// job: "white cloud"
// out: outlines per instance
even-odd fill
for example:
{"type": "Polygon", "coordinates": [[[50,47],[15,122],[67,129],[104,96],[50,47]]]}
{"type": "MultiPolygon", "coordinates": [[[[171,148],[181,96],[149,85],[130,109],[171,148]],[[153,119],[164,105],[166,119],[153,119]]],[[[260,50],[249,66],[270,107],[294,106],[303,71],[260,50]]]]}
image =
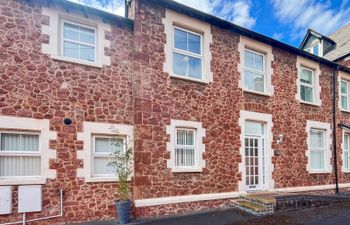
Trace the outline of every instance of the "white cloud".
{"type": "Polygon", "coordinates": [[[106,1],[96,0],[69,0],[71,1],[92,7],[106,11],[117,15],[124,16],[125,7],[124,6],[124,1],[122,0],[110,0],[106,1]]]}
{"type": "Polygon", "coordinates": [[[292,38],[295,39],[301,38],[305,33],[306,29],[309,28],[313,29],[323,34],[328,35],[342,26],[350,20],[348,16],[350,12],[349,7],[348,9],[344,8],[348,0],[343,0],[343,1],[339,10],[332,9],[330,2],[321,3],[314,0],[271,0],[274,9],[274,13],[277,19],[284,24],[291,25],[292,31],[292,38]]]}
{"type": "Polygon", "coordinates": [[[274,33],[272,37],[275,39],[280,40],[284,38],[284,34],[282,33],[274,33]]]}

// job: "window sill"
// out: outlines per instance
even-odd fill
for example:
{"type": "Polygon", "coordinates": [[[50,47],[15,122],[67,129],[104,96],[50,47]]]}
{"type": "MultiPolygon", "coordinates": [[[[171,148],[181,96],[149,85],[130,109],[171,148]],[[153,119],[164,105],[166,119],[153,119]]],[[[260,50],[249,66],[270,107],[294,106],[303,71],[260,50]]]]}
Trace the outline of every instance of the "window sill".
{"type": "Polygon", "coordinates": [[[272,93],[265,92],[267,93],[263,92],[261,92],[245,89],[243,89],[243,92],[248,93],[250,93],[264,96],[271,97],[272,95],[272,93]]]}
{"type": "Polygon", "coordinates": [[[178,76],[180,75],[171,74],[170,76],[171,78],[183,80],[188,81],[194,82],[202,84],[209,84],[209,81],[197,79],[188,77],[178,76]]]}
{"type": "Polygon", "coordinates": [[[305,101],[300,100],[298,101],[302,104],[318,107],[320,107],[320,104],[307,102],[305,101]]]}
{"type": "Polygon", "coordinates": [[[82,65],[95,67],[98,68],[102,68],[102,64],[98,63],[90,62],[82,60],[66,57],[55,55],[51,55],[50,57],[55,60],[71,63],[78,64],[82,65]]]}
{"type": "MultiPolygon", "coordinates": [[[[85,178],[85,182],[88,183],[97,183],[114,182],[119,182],[118,178],[116,177],[91,177],[89,178],[85,178]]],[[[131,177],[128,177],[127,181],[131,181],[131,177]]]]}
{"type": "Polygon", "coordinates": [[[202,172],[202,168],[172,168],[172,172],[175,173],[200,173],[202,172]]]}
{"type": "Polygon", "coordinates": [[[350,113],[350,110],[344,109],[340,109],[341,112],[350,113]]]}
{"type": "Polygon", "coordinates": [[[0,178],[0,186],[5,185],[27,185],[42,184],[46,184],[46,179],[44,178],[27,178],[20,177],[16,178],[0,178]]]}
{"type": "Polygon", "coordinates": [[[314,171],[309,171],[309,174],[324,174],[331,173],[331,171],[329,170],[318,170],[320,171],[312,170],[314,171]]]}

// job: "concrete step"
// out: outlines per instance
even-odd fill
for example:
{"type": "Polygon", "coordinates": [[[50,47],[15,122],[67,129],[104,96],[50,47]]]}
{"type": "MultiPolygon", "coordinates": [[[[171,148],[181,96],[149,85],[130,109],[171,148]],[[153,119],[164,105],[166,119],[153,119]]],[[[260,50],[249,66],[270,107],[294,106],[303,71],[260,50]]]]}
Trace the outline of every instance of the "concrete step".
{"type": "Polygon", "coordinates": [[[273,208],[271,211],[271,208],[265,206],[245,199],[240,198],[240,199],[233,200],[231,201],[234,207],[254,215],[260,216],[263,215],[267,215],[272,214],[274,213],[273,208]]]}

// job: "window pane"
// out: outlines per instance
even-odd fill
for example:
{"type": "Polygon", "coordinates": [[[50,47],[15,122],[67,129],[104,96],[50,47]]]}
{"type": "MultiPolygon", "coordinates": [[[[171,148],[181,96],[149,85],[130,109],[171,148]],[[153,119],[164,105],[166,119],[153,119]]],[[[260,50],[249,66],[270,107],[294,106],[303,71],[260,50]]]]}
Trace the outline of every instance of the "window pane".
{"type": "Polygon", "coordinates": [[[86,28],[82,27],[80,27],[80,41],[91,44],[95,44],[95,33],[93,29],[86,28]]]}
{"type": "Polygon", "coordinates": [[[343,94],[347,94],[347,82],[345,81],[341,81],[341,93],[343,94]]]}
{"type": "Polygon", "coordinates": [[[40,157],[28,156],[23,156],[22,159],[22,176],[40,176],[41,166],[40,157]]]}
{"type": "Polygon", "coordinates": [[[250,121],[246,121],[245,124],[245,134],[256,135],[262,135],[263,133],[263,124],[258,122],[250,121]]]}
{"type": "Polygon", "coordinates": [[[254,68],[254,54],[251,52],[246,50],[245,53],[245,67],[250,68],[254,68]]]}
{"type": "Polygon", "coordinates": [[[348,98],[344,96],[341,96],[341,105],[342,109],[348,109],[348,98]]]}
{"type": "Polygon", "coordinates": [[[309,87],[308,87],[301,85],[300,88],[301,99],[306,102],[308,102],[312,103],[313,101],[313,88],[309,87]]]}
{"type": "Polygon", "coordinates": [[[348,152],[344,152],[344,167],[345,169],[349,169],[349,152],[347,151],[348,152]]]}
{"type": "Polygon", "coordinates": [[[189,55],[188,60],[189,60],[188,65],[188,76],[194,78],[201,79],[202,77],[202,60],[197,58],[191,57],[189,55]]]}
{"type": "Polygon", "coordinates": [[[245,88],[249,89],[247,90],[252,90],[260,92],[264,92],[264,76],[260,74],[255,73],[245,70],[245,80],[244,78],[245,84],[245,88]]]}
{"type": "Polygon", "coordinates": [[[344,134],[344,147],[346,151],[349,151],[349,143],[350,137],[347,133],[345,136],[344,134]]]}
{"type": "Polygon", "coordinates": [[[21,174],[21,158],[18,156],[0,156],[0,176],[20,176],[21,174]]]}
{"type": "Polygon", "coordinates": [[[311,130],[310,133],[310,137],[311,147],[319,148],[323,148],[325,147],[324,138],[324,131],[316,130],[311,130]]]}
{"type": "Polygon", "coordinates": [[[34,135],[22,134],[21,137],[21,150],[24,151],[39,151],[39,137],[38,135],[34,135]]]}
{"type": "Polygon", "coordinates": [[[109,138],[97,138],[96,136],[95,141],[95,152],[102,153],[111,153],[112,151],[111,145],[112,145],[109,140],[109,138]]]}
{"type": "Polygon", "coordinates": [[[65,41],[64,42],[63,51],[63,55],[69,57],[74,58],[78,58],[79,60],[79,44],[72,43],[65,41]]]}
{"type": "Polygon", "coordinates": [[[187,51],[187,32],[180,30],[175,28],[174,31],[174,46],[175,48],[187,51]]]}
{"type": "Polygon", "coordinates": [[[186,131],[186,145],[194,145],[194,131],[188,131],[190,130],[186,131]]]}
{"type": "Polygon", "coordinates": [[[255,53],[251,51],[245,50],[245,67],[256,70],[262,72],[263,72],[264,68],[263,68],[264,63],[264,59],[263,55],[256,53],[255,53]]]}
{"type": "Polygon", "coordinates": [[[184,54],[173,53],[173,72],[178,75],[186,76],[187,74],[187,56],[183,55],[184,54]]]}
{"type": "Polygon", "coordinates": [[[93,61],[91,62],[95,61],[95,48],[93,47],[88,46],[80,45],[80,59],[86,60],[89,61],[93,61]]]}
{"type": "Polygon", "coordinates": [[[317,43],[314,47],[313,45],[313,54],[318,55],[319,55],[319,52],[318,45],[317,43]]]}
{"type": "Polygon", "coordinates": [[[311,84],[313,84],[313,76],[312,71],[304,69],[302,69],[301,72],[300,81],[304,83],[311,84]]]}
{"type": "Polygon", "coordinates": [[[263,56],[259,54],[254,53],[254,69],[262,72],[263,70],[263,56]]]}
{"type": "Polygon", "coordinates": [[[185,145],[186,133],[186,131],[184,130],[177,130],[177,145],[185,145]]]}
{"type": "Polygon", "coordinates": [[[79,26],[74,25],[70,24],[64,23],[64,38],[67,38],[72,40],[79,41],[79,26]]]}
{"type": "Polygon", "coordinates": [[[195,149],[188,149],[180,148],[176,148],[175,151],[175,162],[177,167],[191,167],[195,166],[195,149]]]}
{"type": "Polygon", "coordinates": [[[195,34],[188,33],[188,51],[193,53],[200,54],[201,54],[201,45],[200,41],[201,39],[199,35],[195,35],[195,34]]]}
{"type": "Polygon", "coordinates": [[[110,144],[111,142],[111,152],[115,152],[118,151],[119,153],[123,151],[124,147],[124,140],[119,138],[112,138],[110,144]]]}
{"type": "Polygon", "coordinates": [[[1,133],[1,150],[4,151],[20,151],[20,134],[19,134],[1,133]]]}
{"type": "Polygon", "coordinates": [[[322,151],[311,151],[310,154],[311,160],[310,158],[310,163],[311,169],[320,170],[324,169],[324,152],[322,151]]]}
{"type": "Polygon", "coordinates": [[[108,175],[115,175],[116,173],[113,167],[108,166],[109,158],[107,157],[95,157],[93,163],[93,173],[95,176],[108,175]]]}

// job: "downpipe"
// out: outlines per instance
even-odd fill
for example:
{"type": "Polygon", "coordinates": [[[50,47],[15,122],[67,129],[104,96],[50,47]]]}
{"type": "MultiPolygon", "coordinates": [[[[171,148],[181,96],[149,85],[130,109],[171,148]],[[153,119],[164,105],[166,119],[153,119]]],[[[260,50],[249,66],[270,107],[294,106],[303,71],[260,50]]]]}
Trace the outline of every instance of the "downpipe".
{"type": "Polygon", "coordinates": [[[63,190],[60,190],[60,213],[57,215],[50,216],[44,217],[28,220],[26,220],[26,213],[23,213],[22,221],[11,222],[7,223],[0,224],[1,225],[7,225],[20,224],[24,225],[28,222],[32,222],[44,220],[55,218],[62,217],[63,215],[63,190]]]}

